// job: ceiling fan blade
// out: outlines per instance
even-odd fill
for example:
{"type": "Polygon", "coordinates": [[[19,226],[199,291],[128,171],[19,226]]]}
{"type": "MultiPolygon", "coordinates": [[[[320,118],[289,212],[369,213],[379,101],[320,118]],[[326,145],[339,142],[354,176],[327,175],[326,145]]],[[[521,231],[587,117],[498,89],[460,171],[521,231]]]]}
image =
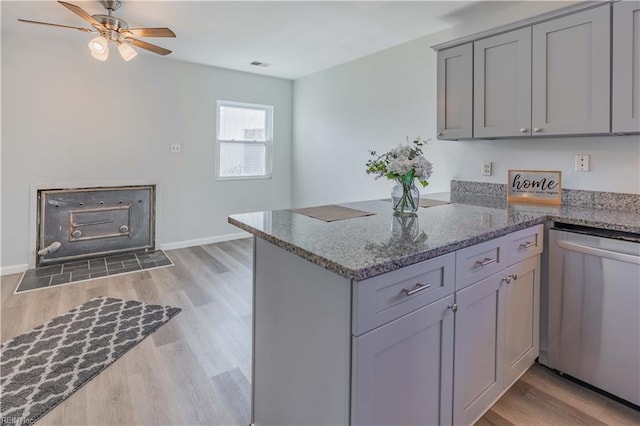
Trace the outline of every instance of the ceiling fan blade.
{"type": "Polygon", "coordinates": [[[78,6],[62,1],[57,1],[62,5],[70,10],[98,29],[104,29],[104,26],[94,18],[88,13],[78,6]]]}
{"type": "Polygon", "coordinates": [[[157,54],[165,56],[171,53],[171,50],[166,49],[134,38],[126,38],[125,40],[131,43],[136,46],[150,51],[157,54]]]}
{"type": "Polygon", "coordinates": [[[66,28],[79,30],[80,31],[90,33],[94,32],[96,31],[85,28],[58,24],[50,23],[35,21],[22,19],[18,19],[18,21],[26,23],[45,25],[50,26],[66,28]]]}
{"type": "Polygon", "coordinates": [[[160,28],[134,28],[122,29],[121,32],[127,32],[131,34],[136,37],[176,37],[175,33],[171,29],[164,27],[160,28]]]}

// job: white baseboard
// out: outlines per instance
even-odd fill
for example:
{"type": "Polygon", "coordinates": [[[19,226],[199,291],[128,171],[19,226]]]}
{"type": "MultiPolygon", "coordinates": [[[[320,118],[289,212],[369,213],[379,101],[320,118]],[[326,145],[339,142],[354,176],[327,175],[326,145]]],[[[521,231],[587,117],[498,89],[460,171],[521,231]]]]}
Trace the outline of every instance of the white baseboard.
{"type": "Polygon", "coordinates": [[[189,247],[209,244],[244,238],[250,237],[251,234],[243,231],[238,233],[226,234],[217,236],[198,239],[181,241],[160,244],[158,248],[164,250],[170,250],[189,247]]]}
{"type": "Polygon", "coordinates": [[[22,273],[29,269],[29,265],[25,263],[26,264],[21,264],[2,267],[0,269],[0,276],[10,275],[20,273],[22,273]]]}

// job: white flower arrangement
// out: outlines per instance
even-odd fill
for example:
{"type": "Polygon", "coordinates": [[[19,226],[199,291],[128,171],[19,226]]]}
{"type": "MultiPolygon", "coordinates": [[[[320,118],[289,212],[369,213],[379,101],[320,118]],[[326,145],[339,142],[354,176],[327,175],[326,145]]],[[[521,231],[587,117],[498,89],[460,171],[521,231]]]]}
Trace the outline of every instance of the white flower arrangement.
{"type": "Polygon", "coordinates": [[[376,175],[375,179],[383,177],[393,180],[398,180],[404,185],[410,185],[416,178],[425,188],[428,184],[428,180],[432,173],[433,168],[432,163],[425,158],[422,152],[422,147],[426,145],[430,140],[423,140],[418,137],[411,142],[407,136],[407,144],[398,146],[387,153],[378,156],[376,151],[370,151],[370,154],[377,158],[369,160],[366,164],[367,168],[367,174],[372,174],[376,175]]]}

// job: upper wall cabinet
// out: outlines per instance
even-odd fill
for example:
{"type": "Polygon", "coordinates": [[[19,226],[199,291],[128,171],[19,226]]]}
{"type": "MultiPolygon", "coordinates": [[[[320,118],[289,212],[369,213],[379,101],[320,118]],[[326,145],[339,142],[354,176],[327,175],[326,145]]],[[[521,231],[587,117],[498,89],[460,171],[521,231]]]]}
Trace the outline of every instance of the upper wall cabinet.
{"type": "Polygon", "coordinates": [[[437,65],[437,117],[438,139],[460,139],[472,137],[472,98],[472,43],[463,45],[438,52],[437,65]]]}
{"type": "Polygon", "coordinates": [[[623,133],[640,132],[640,1],[624,1],[613,5],[613,113],[612,132],[617,133],[623,133]]]}
{"type": "Polygon", "coordinates": [[[546,134],[556,135],[610,133],[610,6],[606,5],[570,15],[533,26],[532,69],[532,124],[534,136],[546,134]]]}
{"type": "Polygon", "coordinates": [[[614,2],[577,4],[553,13],[529,19],[483,33],[434,46],[438,53],[438,139],[535,137],[569,135],[590,135],[640,132],[640,0],[614,2]],[[473,65],[471,69],[462,66],[469,44],[473,44],[473,65]],[[465,110],[471,97],[473,111],[465,110]],[[468,79],[473,81],[473,89],[467,86],[468,79]],[[456,81],[462,82],[455,88],[456,81]]]}
{"type": "Polygon", "coordinates": [[[474,43],[474,105],[473,134],[475,138],[524,136],[531,134],[531,27],[522,29],[487,38],[474,43]]]}

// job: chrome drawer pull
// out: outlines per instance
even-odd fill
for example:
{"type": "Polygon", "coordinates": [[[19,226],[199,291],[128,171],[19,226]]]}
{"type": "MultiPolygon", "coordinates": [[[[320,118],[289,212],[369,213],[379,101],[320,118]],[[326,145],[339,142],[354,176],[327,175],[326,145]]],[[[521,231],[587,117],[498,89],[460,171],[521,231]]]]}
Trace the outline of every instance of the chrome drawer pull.
{"type": "Polygon", "coordinates": [[[532,242],[528,241],[524,243],[521,243],[519,246],[519,248],[524,249],[530,248],[535,246],[536,244],[536,242],[532,242]]]}
{"type": "Polygon", "coordinates": [[[416,283],[415,287],[411,290],[407,289],[403,289],[402,291],[406,296],[410,296],[417,293],[430,287],[430,284],[424,284],[416,283]]]}
{"type": "Polygon", "coordinates": [[[479,266],[486,266],[490,264],[495,263],[497,262],[497,258],[483,258],[485,259],[481,261],[479,260],[474,263],[479,266]]]}
{"type": "Polygon", "coordinates": [[[446,307],[449,309],[454,313],[457,312],[458,308],[457,304],[454,303],[453,305],[450,304],[446,307]]]}

